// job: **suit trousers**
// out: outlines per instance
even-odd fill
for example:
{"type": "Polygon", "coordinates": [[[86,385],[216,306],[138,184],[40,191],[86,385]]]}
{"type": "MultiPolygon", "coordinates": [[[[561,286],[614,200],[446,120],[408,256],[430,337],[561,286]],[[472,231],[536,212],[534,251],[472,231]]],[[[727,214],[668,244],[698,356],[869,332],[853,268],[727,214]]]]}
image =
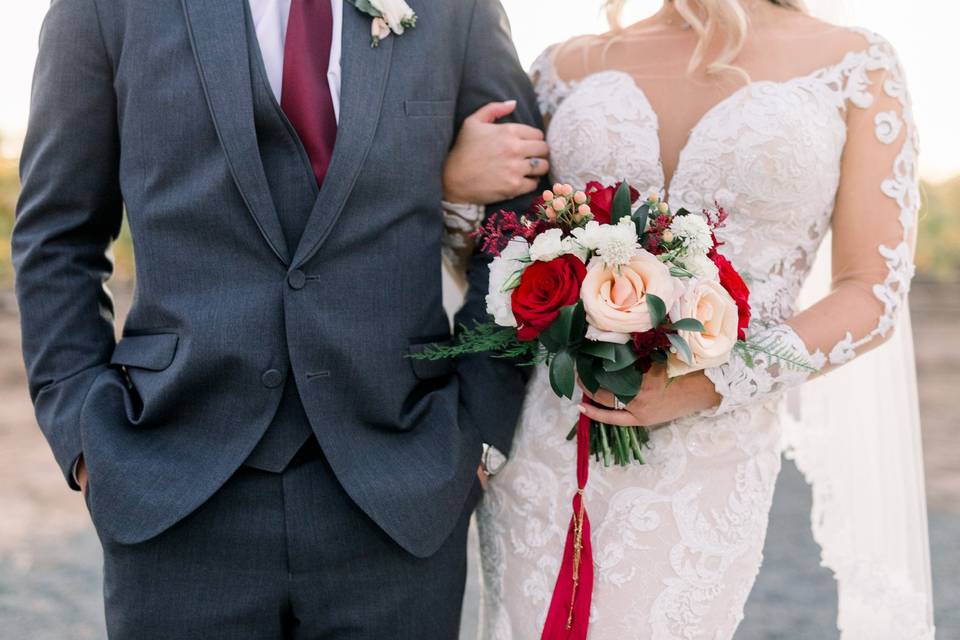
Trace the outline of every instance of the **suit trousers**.
{"type": "Polygon", "coordinates": [[[466,540],[469,517],[481,492],[477,484],[453,533],[434,556],[422,560],[405,552],[356,506],[338,482],[313,437],[282,474],[242,466],[208,502],[172,528],[143,544],[121,545],[104,538],[104,586],[107,629],[110,640],[320,640],[455,640],[458,636],[466,569],[466,540]]]}

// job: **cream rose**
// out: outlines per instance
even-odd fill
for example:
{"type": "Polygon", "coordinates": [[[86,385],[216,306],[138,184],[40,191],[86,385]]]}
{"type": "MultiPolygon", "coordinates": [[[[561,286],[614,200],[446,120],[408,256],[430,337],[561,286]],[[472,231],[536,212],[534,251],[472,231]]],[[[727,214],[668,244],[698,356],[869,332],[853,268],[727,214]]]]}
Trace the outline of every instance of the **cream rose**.
{"type": "Polygon", "coordinates": [[[590,262],[587,275],[581,287],[581,295],[589,324],[599,332],[626,334],[644,332],[653,328],[646,298],[647,294],[652,294],[662,299],[669,310],[676,301],[675,284],[668,267],[647,251],[640,249],[628,262],[618,267],[608,267],[602,259],[596,257],[590,262]]]}
{"type": "Polygon", "coordinates": [[[709,280],[691,280],[685,291],[681,293],[679,300],[670,313],[671,320],[676,321],[686,318],[694,318],[703,324],[705,331],[701,333],[681,330],[677,333],[688,342],[693,357],[692,362],[685,362],[678,353],[671,353],[668,362],[668,377],[674,377],[726,363],[737,340],[738,332],[738,310],[735,302],[722,286],[717,282],[709,280]]]}

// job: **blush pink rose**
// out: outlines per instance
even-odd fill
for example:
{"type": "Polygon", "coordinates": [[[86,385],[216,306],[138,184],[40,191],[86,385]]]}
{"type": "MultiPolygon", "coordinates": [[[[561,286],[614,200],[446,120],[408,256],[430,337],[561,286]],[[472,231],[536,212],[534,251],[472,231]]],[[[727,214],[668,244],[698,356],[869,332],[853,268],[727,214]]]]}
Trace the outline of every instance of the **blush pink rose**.
{"type": "Polygon", "coordinates": [[[704,325],[705,331],[701,333],[680,330],[678,334],[686,340],[689,345],[693,358],[692,362],[685,362],[676,353],[671,353],[668,362],[668,377],[674,377],[726,363],[738,338],[739,314],[737,304],[720,283],[707,280],[694,280],[689,283],[670,315],[674,321],[686,318],[694,318],[704,325]]]}
{"type": "Polygon", "coordinates": [[[674,281],[667,266],[650,253],[641,250],[628,263],[617,267],[608,267],[600,258],[592,260],[581,289],[581,295],[589,324],[600,332],[624,334],[642,333],[653,329],[646,296],[652,294],[662,299],[668,310],[674,305],[676,298],[674,281]]]}

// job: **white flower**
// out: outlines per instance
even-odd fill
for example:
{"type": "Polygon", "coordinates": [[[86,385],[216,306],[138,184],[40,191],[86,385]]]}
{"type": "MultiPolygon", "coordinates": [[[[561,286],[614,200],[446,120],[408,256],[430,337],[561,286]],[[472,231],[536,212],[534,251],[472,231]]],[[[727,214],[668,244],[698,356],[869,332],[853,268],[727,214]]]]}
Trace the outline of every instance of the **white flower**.
{"type": "Polygon", "coordinates": [[[639,246],[635,223],[629,218],[624,218],[616,225],[601,225],[602,235],[597,251],[598,255],[608,267],[620,266],[629,262],[637,253],[639,246]]]}
{"type": "Polygon", "coordinates": [[[602,225],[598,222],[590,220],[584,228],[576,228],[571,232],[577,244],[589,251],[594,251],[598,248],[603,237],[602,227],[607,225],[602,225]]]}
{"type": "Polygon", "coordinates": [[[671,223],[670,229],[675,236],[683,241],[687,255],[706,255],[713,246],[713,241],[711,231],[705,219],[699,215],[689,214],[681,216],[676,216],[671,223]]]}
{"type": "Polygon", "coordinates": [[[571,252],[573,248],[572,243],[563,237],[563,230],[556,228],[546,231],[536,236],[530,249],[530,258],[535,261],[539,261],[548,262],[560,256],[571,252]]]}
{"type": "Polygon", "coordinates": [[[513,289],[519,281],[519,277],[528,265],[530,250],[528,243],[521,238],[513,238],[499,256],[493,259],[490,265],[489,290],[486,299],[487,311],[494,319],[497,325],[508,327],[517,327],[517,322],[512,311],[512,297],[513,289]]]}
{"type": "Polygon", "coordinates": [[[583,249],[596,252],[606,265],[611,267],[626,264],[636,253],[639,247],[635,224],[628,218],[624,218],[616,225],[601,224],[595,221],[591,221],[583,228],[574,229],[572,233],[576,243],[583,249]]]}
{"type": "Polygon", "coordinates": [[[697,277],[706,280],[715,281],[719,281],[719,270],[715,263],[708,257],[704,254],[695,254],[684,258],[679,262],[681,266],[692,273],[697,277]]]}
{"type": "Polygon", "coordinates": [[[369,0],[370,4],[380,13],[389,26],[392,32],[398,35],[402,35],[408,26],[414,26],[416,21],[416,17],[415,13],[405,0],[369,0]]]}

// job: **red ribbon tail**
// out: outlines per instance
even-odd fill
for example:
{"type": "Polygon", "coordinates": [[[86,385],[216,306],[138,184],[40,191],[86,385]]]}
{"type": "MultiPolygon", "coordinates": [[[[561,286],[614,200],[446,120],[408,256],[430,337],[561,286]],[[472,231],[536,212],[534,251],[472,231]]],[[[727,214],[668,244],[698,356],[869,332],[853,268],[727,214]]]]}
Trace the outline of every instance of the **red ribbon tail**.
{"type": "Polygon", "coordinates": [[[541,640],[586,640],[587,636],[594,581],[594,570],[589,519],[586,512],[583,496],[588,477],[591,420],[582,414],[577,427],[577,463],[578,491],[573,500],[573,514],[568,532],[562,563],[541,638],[541,640]]]}

